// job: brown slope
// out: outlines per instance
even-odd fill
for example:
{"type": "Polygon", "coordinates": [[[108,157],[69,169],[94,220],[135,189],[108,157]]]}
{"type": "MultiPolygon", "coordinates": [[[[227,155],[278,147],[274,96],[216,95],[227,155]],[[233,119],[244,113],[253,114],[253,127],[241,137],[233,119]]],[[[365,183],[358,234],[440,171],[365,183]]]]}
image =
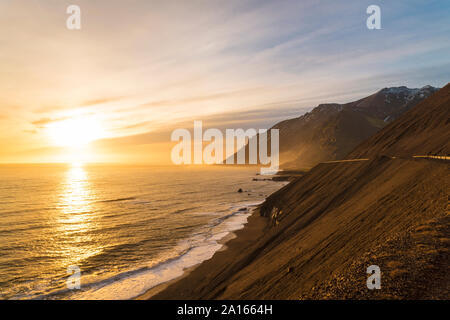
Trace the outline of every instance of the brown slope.
{"type": "Polygon", "coordinates": [[[431,219],[399,235],[392,235],[387,241],[372,248],[362,256],[355,260],[342,272],[334,274],[329,280],[300,296],[301,299],[397,299],[407,298],[412,299],[448,299],[450,295],[450,278],[447,274],[450,263],[450,215],[446,215],[431,219]],[[371,265],[377,265],[382,267],[382,290],[371,291],[367,290],[351,290],[355,283],[364,284],[367,280],[366,268],[371,265]]]}
{"type": "Polygon", "coordinates": [[[375,135],[366,141],[362,143],[352,152],[348,156],[348,158],[364,158],[382,154],[393,156],[404,156],[434,154],[446,155],[450,154],[450,84],[447,85],[429,98],[420,103],[414,108],[405,113],[399,120],[392,123],[375,135]]]}
{"type": "Polygon", "coordinates": [[[373,119],[361,113],[350,108],[341,108],[341,106],[332,107],[328,105],[325,107],[314,110],[310,116],[286,121],[272,127],[280,130],[280,157],[281,167],[285,169],[296,169],[309,168],[320,162],[325,161],[339,159],[343,159],[354,146],[375,133],[381,128],[383,124],[378,123],[373,119]]]}
{"type": "MultiPolygon", "coordinates": [[[[396,237],[405,237],[412,228],[429,220],[446,215],[447,198],[450,185],[447,165],[435,161],[380,158],[369,162],[355,163],[321,164],[315,167],[307,174],[271,196],[261,209],[264,214],[282,212],[272,218],[259,239],[230,246],[233,250],[221,252],[202,264],[188,276],[168,288],[154,298],[161,299],[295,299],[314,296],[314,288],[322,288],[332,282],[334,276],[344,274],[347,269],[356,270],[351,268],[353,262],[362,260],[370,250],[396,237]]],[[[345,287],[344,292],[365,292],[369,298],[390,298],[394,291],[368,292],[363,280],[366,279],[365,269],[368,265],[364,264],[353,277],[354,281],[345,287]]],[[[417,286],[413,281],[404,284],[405,291],[395,287],[397,297],[408,298],[408,292],[417,286]]],[[[380,263],[381,272],[390,272],[392,261],[383,262],[379,259],[368,260],[372,264],[380,263]]],[[[449,252],[449,241],[443,238],[441,247],[432,247],[439,252],[449,252]]],[[[444,290],[437,282],[435,297],[442,298],[444,290]]],[[[415,298],[426,297],[428,291],[415,292],[415,298]]],[[[407,259],[398,246],[395,251],[399,257],[407,259]]],[[[435,266],[431,257],[430,269],[435,266]]],[[[330,289],[325,289],[325,293],[331,293],[330,289]]],[[[393,261],[397,262],[393,254],[393,261]]]]}
{"type": "MultiPolygon", "coordinates": [[[[447,162],[424,159],[396,159],[375,156],[368,162],[349,162],[317,165],[309,172],[270,196],[260,208],[261,215],[266,217],[268,223],[263,232],[246,243],[230,242],[230,250],[221,252],[202,264],[187,277],[170,286],[154,298],[185,298],[254,299],[349,298],[368,299],[405,298],[424,299],[429,298],[448,299],[450,276],[447,272],[450,250],[448,211],[448,199],[450,187],[449,166],[447,162]],[[382,271],[382,290],[369,291],[366,286],[366,268],[372,264],[378,264],[382,271]]],[[[412,119],[410,113],[416,114],[416,109],[401,117],[384,131],[383,136],[388,138],[393,134],[397,138],[389,144],[391,151],[418,153],[423,151],[422,146],[411,142],[414,134],[423,143],[431,145],[432,150],[445,150],[448,140],[441,140],[448,118],[443,122],[435,115],[446,116],[445,107],[450,88],[448,86],[416,108],[421,111],[421,124],[425,123],[426,139],[422,138],[416,124],[408,127],[405,119],[412,119]],[[400,124],[409,128],[396,133],[400,124]]],[[[367,146],[367,151],[359,147],[361,154],[373,155],[384,142],[379,138],[367,146]]],[[[241,233],[252,228],[246,227],[241,233]]]]}

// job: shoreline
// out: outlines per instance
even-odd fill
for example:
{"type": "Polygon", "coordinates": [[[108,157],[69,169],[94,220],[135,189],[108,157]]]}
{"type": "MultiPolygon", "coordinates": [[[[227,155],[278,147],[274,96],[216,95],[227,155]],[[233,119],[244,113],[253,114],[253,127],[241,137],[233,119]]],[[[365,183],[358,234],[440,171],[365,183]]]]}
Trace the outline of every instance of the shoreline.
{"type": "MultiPolygon", "coordinates": [[[[204,262],[213,259],[216,253],[227,250],[227,242],[231,241],[237,237],[235,233],[239,231],[244,229],[248,222],[248,219],[246,224],[245,223],[243,228],[239,229],[240,230],[233,231],[226,235],[226,236],[217,242],[223,246],[215,252],[212,258],[206,260],[199,263],[194,266],[184,269],[182,275],[168,281],[159,284],[149,289],[144,293],[133,298],[132,300],[148,300],[171,285],[182,279],[186,277],[200,265],[204,262]]],[[[253,213],[250,213],[249,219],[253,213]]],[[[258,210],[254,209],[253,211],[258,210]]]]}
{"type": "Polygon", "coordinates": [[[242,250],[244,245],[248,246],[255,242],[264,234],[263,232],[268,224],[268,219],[260,216],[259,206],[251,211],[243,228],[231,232],[218,242],[222,247],[214,253],[214,254],[210,259],[205,260],[194,266],[183,270],[183,275],[180,276],[149,289],[144,293],[132,299],[135,300],[140,300],[159,299],[157,296],[172,287],[178,287],[181,280],[190,283],[197,282],[199,278],[205,277],[205,267],[212,272],[216,271],[221,266],[227,265],[227,260],[233,260],[242,250]]]}

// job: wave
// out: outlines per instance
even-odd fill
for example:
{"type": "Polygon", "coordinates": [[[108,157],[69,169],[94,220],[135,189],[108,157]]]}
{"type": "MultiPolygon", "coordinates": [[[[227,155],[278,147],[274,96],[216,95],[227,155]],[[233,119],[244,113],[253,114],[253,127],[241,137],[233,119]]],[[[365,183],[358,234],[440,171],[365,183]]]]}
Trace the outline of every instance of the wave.
{"type": "Polygon", "coordinates": [[[158,262],[149,267],[141,267],[115,275],[109,278],[87,283],[82,283],[81,290],[73,291],[65,289],[38,297],[36,299],[59,299],[63,298],[74,299],[131,299],[143,294],[151,288],[172,280],[183,275],[186,269],[196,266],[202,262],[211,258],[223,245],[220,241],[228,235],[228,234],[243,228],[247,221],[251,208],[257,206],[260,202],[256,203],[248,203],[230,207],[230,213],[214,220],[206,226],[199,230],[188,238],[181,241],[174,250],[173,256],[158,262]]]}
{"type": "Polygon", "coordinates": [[[136,197],[127,197],[125,198],[119,198],[115,199],[105,200],[98,201],[99,203],[103,203],[118,202],[125,201],[136,200],[136,197]]]}

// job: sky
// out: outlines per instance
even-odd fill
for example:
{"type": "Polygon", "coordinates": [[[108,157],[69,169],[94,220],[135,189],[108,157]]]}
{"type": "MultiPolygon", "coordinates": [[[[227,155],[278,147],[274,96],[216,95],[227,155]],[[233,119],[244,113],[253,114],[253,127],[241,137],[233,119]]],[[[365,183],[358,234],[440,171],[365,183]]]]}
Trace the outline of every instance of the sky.
{"type": "Polygon", "coordinates": [[[194,120],[202,120],[205,128],[267,128],[282,120],[299,116],[321,103],[353,101],[371,94],[385,87],[405,85],[409,87],[444,86],[450,80],[450,1],[416,0],[383,1],[379,0],[307,0],[303,1],[229,0],[154,1],[150,0],[0,0],[0,163],[23,162],[52,162],[69,161],[76,153],[84,152],[88,161],[162,164],[170,162],[170,133],[177,128],[192,128],[194,120]],[[81,30],[70,30],[66,27],[67,7],[74,4],[81,8],[81,30]],[[381,8],[381,30],[369,30],[366,25],[368,6],[374,4],[381,8]],[[64,145],[68,128],[77,132],[75,140],[86,139],[82,148],[64,145]]]}

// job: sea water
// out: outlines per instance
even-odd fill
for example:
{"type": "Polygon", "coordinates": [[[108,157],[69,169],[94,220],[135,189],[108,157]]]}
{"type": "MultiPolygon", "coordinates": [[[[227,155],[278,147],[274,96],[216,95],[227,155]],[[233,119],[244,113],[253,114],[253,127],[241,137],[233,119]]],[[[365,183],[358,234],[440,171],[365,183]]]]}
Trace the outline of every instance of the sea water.
{"type": "Polygon", "coordinates": [[[174,167],[109,165],[0,165],[0,299],[129,299],[144,293],[148,289],[182,275],[184,270],[212,257],[222,246],[221,240],[231,232],[243,227],[252,209],[268,195],[282,186],[286,182],[254,181],[258,168],[225,166],[195,167],[174,167]],[[80,270],[80,289],[68,289],[67,281],[74,266],[80,270]]]}

